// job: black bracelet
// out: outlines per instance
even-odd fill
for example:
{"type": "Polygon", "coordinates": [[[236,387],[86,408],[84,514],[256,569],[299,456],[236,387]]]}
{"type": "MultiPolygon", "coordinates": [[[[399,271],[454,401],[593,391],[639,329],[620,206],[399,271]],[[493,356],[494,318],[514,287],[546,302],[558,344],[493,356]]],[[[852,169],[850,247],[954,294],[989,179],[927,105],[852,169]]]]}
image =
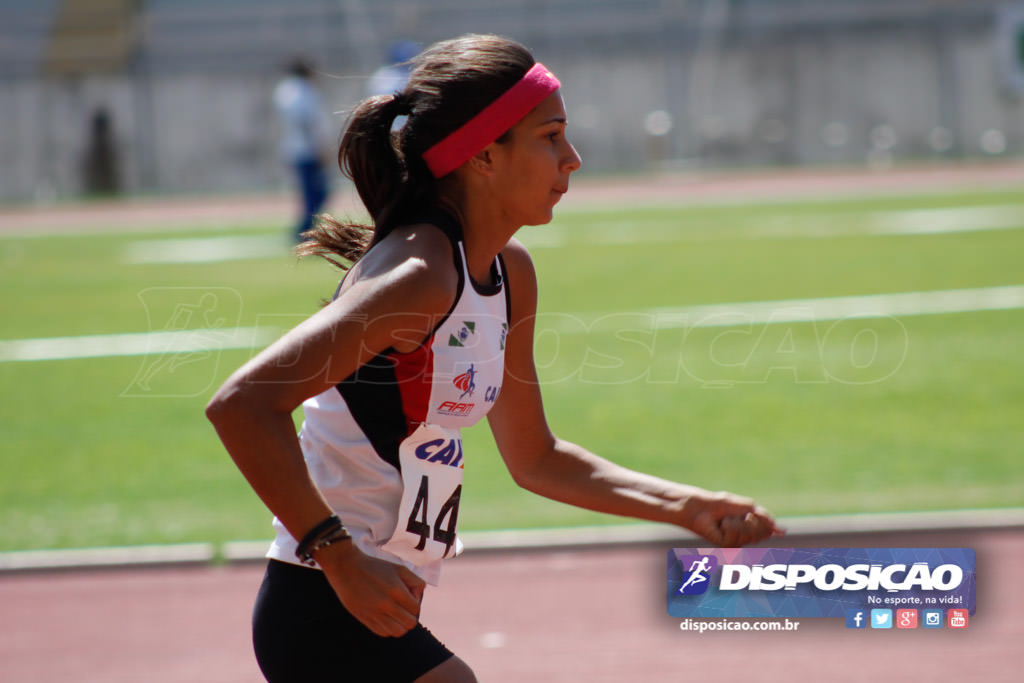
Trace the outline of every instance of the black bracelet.
{"type": "Polygon", "coordinates": [[[315,565],[312,555],[318,550],[328,546],[338,541],[351,538],[337,514],[332,514],[317,525],[306,534],[298,545],[295,552],[298,559],[304,564],[311,566],[315,565]]]}

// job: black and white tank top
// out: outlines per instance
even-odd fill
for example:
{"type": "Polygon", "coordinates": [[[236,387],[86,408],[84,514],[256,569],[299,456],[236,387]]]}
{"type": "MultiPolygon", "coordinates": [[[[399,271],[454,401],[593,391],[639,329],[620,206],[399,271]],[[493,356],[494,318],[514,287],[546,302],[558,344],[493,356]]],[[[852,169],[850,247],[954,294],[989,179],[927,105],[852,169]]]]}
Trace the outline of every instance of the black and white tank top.
{"type": "MultiPolygon", "coordinates": [[[[499,256],[492,266],[492,285],[480,285],[469,276],[460,226],[447,213],[433,212],[426,221],[439,227],[451,239],[459,287],[452,307],[420,347],[406,354],[388,348],[336,386],[303,402],[305,418],[299,438],[313,480],[351,533],[357,546],[365,553],[406,566],[430,584],[439,581],[441,559],[459,554],[463,546],[456,533],[465,457],[460,429],[475,424],[488,413],[502,389],[506,336],[509,331],[509,296],[503,261],[499,256]]],[[[275,518],[276,537],[267,556],[295,564],[296,541],[275,518]]]]}

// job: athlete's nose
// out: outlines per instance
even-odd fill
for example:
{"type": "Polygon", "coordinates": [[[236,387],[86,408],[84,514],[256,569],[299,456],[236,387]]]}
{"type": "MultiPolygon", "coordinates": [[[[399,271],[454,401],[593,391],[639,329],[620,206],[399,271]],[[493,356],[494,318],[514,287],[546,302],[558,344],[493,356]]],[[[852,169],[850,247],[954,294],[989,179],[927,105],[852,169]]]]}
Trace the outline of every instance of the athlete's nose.
{"type": "Polygon", "coordinates": [[[569,173],[579,170],[582,164],[582,160],[574,146],[566,141],[567,153],[563,156],[562,163],[562,168],[569,173]]]}

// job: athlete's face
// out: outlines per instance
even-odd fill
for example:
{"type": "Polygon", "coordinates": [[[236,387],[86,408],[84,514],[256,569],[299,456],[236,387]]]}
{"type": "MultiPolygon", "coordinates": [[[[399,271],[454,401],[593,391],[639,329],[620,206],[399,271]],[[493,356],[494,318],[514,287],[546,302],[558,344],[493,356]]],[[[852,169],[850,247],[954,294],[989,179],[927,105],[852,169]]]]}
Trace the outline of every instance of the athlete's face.
{"type": "Polygon", "coordinates": [[[496,143],[491,146],[494,164],[494,190],[506,216],[520,225],[537,225],[551,222],[554,206],[569,188],[569,175],[581,167],[581,159],[565,135],[567,119],[563,102],[559,92],[555,91],[510,130],[510,139],[503,143],[496,143]]]}

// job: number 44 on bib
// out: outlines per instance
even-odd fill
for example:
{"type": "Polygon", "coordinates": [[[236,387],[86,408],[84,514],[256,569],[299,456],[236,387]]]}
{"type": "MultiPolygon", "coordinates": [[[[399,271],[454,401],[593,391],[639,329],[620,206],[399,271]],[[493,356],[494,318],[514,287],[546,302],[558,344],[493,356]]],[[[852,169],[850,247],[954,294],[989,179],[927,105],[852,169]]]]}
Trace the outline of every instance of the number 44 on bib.
{"type": "Polygon", "coordinates": [[[418,565],[459,554],[463,548],[456,531],[463,478],[462,445],[458,431],[432,425],[421,425],[416,432],[403,442],[399,451],[403,484],[403,492],[394,533],[383,549],[418,565]]]}

